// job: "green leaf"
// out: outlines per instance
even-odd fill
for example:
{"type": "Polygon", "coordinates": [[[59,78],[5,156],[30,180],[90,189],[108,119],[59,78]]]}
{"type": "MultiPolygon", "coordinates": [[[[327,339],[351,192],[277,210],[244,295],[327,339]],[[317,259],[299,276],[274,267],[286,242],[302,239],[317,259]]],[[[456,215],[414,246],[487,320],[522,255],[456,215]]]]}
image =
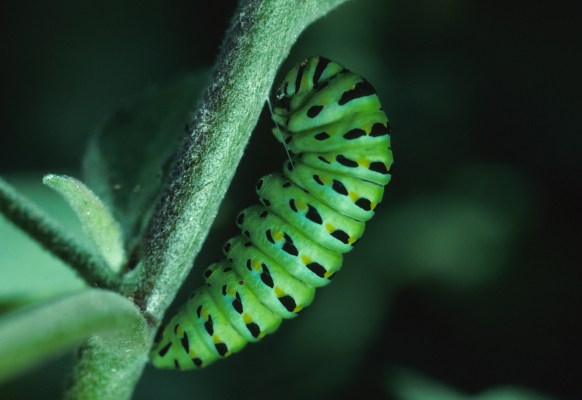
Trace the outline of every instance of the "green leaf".
{"type": "Polygon", "coordinates": [[[43,183],[63,196],[77,215],[81,223],[84,230],[91,239],[105,260],[114,271],[118,272],[125,260],[125,254],[123,236],[120,226],[110,213],[108,209],[94,193],[81,182],[74,178],[66,176],[52,175],[53,174],[43,177],[43,183]]]}
{"type": "Polygon", "coordinates": [[[136,306],[124,297],[108,291],[91,289],[36,307],[19,311],[0,320],[0,382],[18,374],[52,357],[72,348],[93,335],[101,335],[106,340],[123,342],[122,349],[110,349],[120,353],[127,352],[134,348],[142,348],[146,341],[139,337],[144,335],[146,324],[136,306]]]}
{"type": "Polygon", "coordinates": [[[149,88],[125,104],[108,118],[98,130],[90,142],[84,158],[83,167],[84,180],[110,208],[120,223],[129,241],[128,248],[139,238],[151,212],[151,208],[176,151],[186,133],[185,126],[189,120],[189,112],[195,109],[196,102],[208,76],[207,71],[196,71],[184,75],[164,85],[149,88]]]}
{"type": "Polygon", "coordinates": [[[20,180],[19,188],[44,207],[38,206],[0,177],[0,212],[12,225],[0,222],[0,253],[2,257],[0,261],[0,301],[7,301],[12,304],[24,302],[67,290],[73,279],[78,282],[72,273],[62,268],[53,268],[57,260],[52,259],[29,239],[34,240],[38,244],[74,269],[87,283],[108,289],[116,284],[116,276],[104,260],[92,247],[86,245],[84,235],[80,235],[80,225],[74,213],[53,193],[43,188],[38,179],[20,180]],[[24,237],[23,233],[28,234],[29,238],[24,237]],[[58,216],[58,223],[53,217],[58,216]]]}

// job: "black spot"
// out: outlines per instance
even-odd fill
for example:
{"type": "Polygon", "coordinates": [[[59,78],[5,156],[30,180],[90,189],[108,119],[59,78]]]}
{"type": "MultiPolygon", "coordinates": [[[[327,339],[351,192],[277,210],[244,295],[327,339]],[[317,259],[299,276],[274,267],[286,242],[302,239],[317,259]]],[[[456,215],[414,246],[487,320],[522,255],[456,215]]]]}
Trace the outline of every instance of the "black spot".
{"type": "Polygon", "coordinates": [[[317,134],[313,137],[317,140],[320,141],[322,141],[330,138],[330,135],[328,133],[324,132],[321,132],[317,134]]]}
{"type": "Polygon", "coordinates": [[[291,209],[295,212],[297,212],[298,211],[295,205],[295,203],[294,199],[290,199],[289,201],[289,205],[291,209]]]}
{"type": "Polygon", "coordinates": [[[359,198],[355,203],[356,205],[366,211],[370,211],[371,209],[371,201],[365,198],[359,198]]]}
{"type": "Polygon", "coordinates": [[[228,242],[226,244],[225,242],[224,249],[223,247],[225,253],[228,253],[231,249],[231,244],[232,243],[228,242]]]}
{"type": "Polygon", "coordinates": [[[348,244],[349,238],[349,236],[345,231],[341,230],[336,230],[330,234],[332,235],[332,236],[340,241],[345,244],[348,244]]]}
{"type": "Polygon", "coordinates": [[[241,298],[238,292],[236,292],[235,297],[236,298],[232,301],[232,305],[235,310],[240,314],[242,314],[243,310],[243,306],[241,298]]]}
{"type": "Polygon", "coordinates": [[[362,81],[357,83],[354,88],[343,93],[338,103],[340,105],[344,105],[353,100],[375,94],[374,88],[366,81],[362,81]]]}
{"type": "Polygon", "coordinates": [[[285,295],[277,299],[281,302],[281,303],[288,311],[293,312],[293,311],[296,307],[296,303],[294,299],[289,295],[285,295]]]}
{"type": "Polygon", "coordinates": [[[228,272],[232,270],[232,268],[228,267],[226,268],[225,269],[224,267],[223,272],[228,272]]]}
{"type": "Polygon", "coordinates": [[[272,236],[271,231],[270,229],[266,231],[266,236],[269,242],[273,243],[274,244],[275,242],[272,236]]]}
{"type": "Polygon", "coordinates": [[[372,128],[370,135],[372,137],[376,137],[381,136],[388,135],[389,131],[389,130],[388,126],[384,126],[383,124],[379,123],[375,123],[372,128]]]}
{"type": "Polygon", "coordinates": [[[177,335],[177,331],[178,331],[180,325],[178,324],[177,323],[174,327],[174,334],[177,335]]]}
{"type": "Polygon", "coordinates": [[[209,278],[212,274],[213,272],[213,270],[209,268],[205,270],[204,275],[205,278],[209,278]]]}
{"type": "MultiPolygon", "coordinates": [[[[279,98],[276,103],[276,107],[282,108],[288,110],[290,110],[290,97],[286,96],[279,98]]],[[[287,82],[285,85],[285,89],[287,86],[287,82]]]]}
{"type": "Polygon", "coordinates": [[[199,306],[196,311],[197,316],[200,318],[201,316],[202,306],[199,306]]]}
{"type": "Polygon", "coordinates": [[[190,349],[188,336],[187,332],[184,332],[184,335],[182,339],[181,340],[181,344],[183,348],[186,353],[189,353],[190,349]]]}
{"type": "Polygon", "coordinates": [[[299,92],[303,74],[305,70],[306,65],[304,64],[300,66],[298,70],[295,82],[295,93],[299,92]]]}
{"type": "Polygon", "coordinates": [[[319,105],[317,105],[309,108],[307,112],[307,116],[310,118],[314,118],[323,110],[323,106],[319,105]]]}
{"type": "Polygon", "coordinates": [[[244,213],[240,213],[237,218],[237,220],[236,220],[238,225],[242,225],[244,221],[245,217],[244,213]]]}
{"type": "Polygon", "coordinates": [[[316,182],[317,183],[322,186],[324,185],[319,176],[317,175],[313,175],[313,178],[316,182]]]}
{"type": "Polygon", "coordinates": [[[252,242],[246,242],[242,245],[247,248],[252,246],[252,242]]]}
{"type": "Polygon", "coordinates": [[[325,268],[320,264],[316,262],[312,262],[312,263],[306,265],[306,267],[319,277],[323,278],[326,272],[327,272],[325,268]]]}
{"type": "Polygon", "coordinates": [[[343,137],[348,140],[353,140],[361,137],[366,135],[365,131],[364,130],[359,128],[354,128],[356,129],[353,129],[344,134],[343,137]]]}
{"type": "Polygon", "coordinates": [[[259,191],[261,188],[263,184],[263,179],[261,179],[257,182],[256,186],[256,190],[259,191]]]}
{"type": "Polygon", "coordinates": [[[271,288],[275,287],[274,286],[274,283],[272,277],[268,268],[265,264],[262,264],[262,271],[263,271],[260,276],[261,279],[264,284],[271,288]]]}
{"type": "Polygon", "coordinates": [[[267,212],[266,210],[262,212],[259,216],[261,218],[265,218],[268,214],[268,210],[267,212]]]}
{"type": "Polygon", "coordinates": [[[251,260],[249,259],[247,259],[246,264],[247,269],[250,271],[252,270],[251,260]]]}
{"type": "Polygon", "coordinates": [[[211,337],[214,333],[214,330],[212,316],[210,315],[209,314],[208,319],[204,324],[204,326],[209,335],[211,335],[211,337]]]}
{"type": "Polygon", "coordinates": [[[158,355],[163,358],[168,351],[171,346],[171,342],[159,350],[158,355]]]}
{"type": "Polygon", "coordinates": [[[262,201],[265,206],[269,207],[271,203],[270,202],[268,199],[263,199],[262,201]]]}
{"type": "Polygon", "coordinates": [[[290,171],[293,171],[293,163],[291,162],[287,162],[286,164],[286,168],[290,171]]]}
{"type": "Polygon", "coordinates": [[[330,60],[326,58],[322,57],[320,57],[316,66],[313,76],[313,85],[316,86],[318,84],[322,74],[325,70],[330,62],[330,60]]]}
{"type": "Polygon", "coordinates": [[[223,285],[221,289],[222,295],[225,296],[227,295],[227,285],[223,285]]]}
{"type": "Polygon", "coordinates": [[[192,359],[193,363],[197,366],[195,367],[201,367],[203,363],[203,361],[199,358],[197,357],[192,359]]]}
{"type": "Polygon", "coordinates": [[[388,174],[388,171],[384,163],[380,162],[372,162],[369,167],[370,170],[376,172],[383,174],[388,174]]]}
{"type": "Polygon", "coordinates": [[[283,244],[282,250],[293,256],[297,256],[299,253],[297,248],[294,244],[292,239],[289,235],[285,233],[284,235],[285,241],[284,246],[283,244]]]}
{"type": "Polygon", "coordinates": [[[253,337],[258,338],[258,337],[260,334],[260,328],[257,323],[252,322],[245,325],[253,337]]]}
{"type": "Polygon", "coordinates": [[[285,144],[289,144],[292,140],[292,136],[287,136],[285,139],[285,144]]]}
{"type": "Polygon", "coordinates": [[[338,155],[337,157],[336,155],[336,160],[342,165],[343,165],[347,167],[354,168],[358,167],[358,163],[350,159],[349,159],[342,155],[338,155]]]}
{"type": "Polygon", "coordinates": [[[330,162],[326,160],[323,156],[318,156],[318,159],[323,162],[327,164],[330,164],[330,162]]]}
{"type": "Polygon", "coordinates": [[[228,348],[226,344],[224,343],[216,343],[215,346],[216,350],[218,351],[219,355],[223,357],[227,354],[228,350],[228,348]]]}
{"type": "Polygon", "coordinates": [[[250,232],[249,232],[245,230],[243,233],[244,235],[250,238],[250,232]]]}
{"type": "Polygon", "coordinates": [[[342,195],[348,196],[348,192],[345,186],[339,181],[334,179],[333,181],[333,185],[332,186],[333,190],[342,195]]]}
{"type": "Polygon", "coordinates": [[[314,88],[316,92],[319,92],[329,85],[329,80],[327,80],[322,83],[315,85],[314,88]]]}
{"type": "Polygon", "coordinates": [[[308,212],[306,213],[306,217],[313,222],[318,224],[322,224],[322,218],[316,208],[308,204],[308,212]]]}
{"type": "Polygon", "coordinates": [[[292,186],[291,182],[285,182],[282,186],[283,188],[287,188],[291,186],[292,186]]]}
{"type": "Polygon", "coordinates": [[[174,365],[175,369],[180,370],[180,366],[177,359],[174,359],[174,365]]]}

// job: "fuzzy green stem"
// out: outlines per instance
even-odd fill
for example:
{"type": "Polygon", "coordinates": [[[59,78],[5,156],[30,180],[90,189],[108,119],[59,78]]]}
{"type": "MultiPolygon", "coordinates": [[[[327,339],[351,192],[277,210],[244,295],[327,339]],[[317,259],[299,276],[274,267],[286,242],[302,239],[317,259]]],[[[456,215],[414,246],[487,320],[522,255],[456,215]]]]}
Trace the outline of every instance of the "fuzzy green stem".
{"type": "Polygon", "coordinates": [[[278,68],[303,30],[310,24],[347,0],[242,0],[228,32],[213,73],[212,81],[192,122],[192,132],[182,149],[148,231],[145,246],[146,250],[145,271],[137,297],[143,296],[147,312],[153,319],[159,321],[190,270],[194,259],[205,239],[232,178],[268,95],[278,68]]]}
{"type": "MultiPolygon", "coordinates": [[[[277,70],[302,31],[310,24],[347,0],[241,0],[221,49],[211,81],[191,125],[191,134],[185,142],[169,177],[153,218],[148,228],[144,243],[145,255],[142,265],[126,277],[123,291],[142,307],[150,324],[150,341],[165,312],[186,277],[215,217],[220,203],[230,183],[271,87],[277,70]]],[[[71,399],[114,398],[121,400],[129,398],[143,367],[143,359],[137,354],[127,360],[100,343],[87,343],[75,376],[92,376],[81,372],[91,371],[106,383],[102,393],[91,392],[95,382],[90,379],[74,380],[71,399]],[[88,393],[100,395],[96,397],[89,397],[88,393]]]]}
{"type": "Polygon", "coordinates": [[[90,285],[105,288],[112,288],[117,280],[115,275],[102,258],[70,236],[59,224],[29,200],[20,194],[4,180],[0,177],[0,211],[8,220],[21,229],[48,251],[76,270],[79,275],[90,285]]]}

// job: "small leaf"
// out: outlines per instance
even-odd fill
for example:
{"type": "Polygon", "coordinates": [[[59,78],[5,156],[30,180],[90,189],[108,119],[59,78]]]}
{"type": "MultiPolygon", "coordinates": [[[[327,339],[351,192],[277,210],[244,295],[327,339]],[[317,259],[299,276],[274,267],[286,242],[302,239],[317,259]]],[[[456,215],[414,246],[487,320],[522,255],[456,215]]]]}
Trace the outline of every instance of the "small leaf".
{"type": "Polygon", "coordinates": [[[130,242],[128,248],[139,238],[148,219],[153,205],[175,153],[186,133],[185,126],[190,121],[189,114],[194,109],[200,93],[204,87],[208,75],[206,71],[187,74],[161,86],[149,88],[116,111],[104,122],[90,142],[84,158],[83,166],[84,180],[110,208],[120,223],[126,236],[130,242]]]}
{"type": "MultiPolygon", "coordinates": [[[[87,338],[98,335],[109,344],[110,351],[121,354],[127,358],[131,353],[147,351],[146,324],[136,306],[129,300],[115,293],[103,290],[89,289],[40,305],[23,309],[0,319],[0,383],[76,346],[87,338]]],[[[108,368],[99,364],[99,368],[108,368]]]]}
{"type": "Polygon", "coordinates": [[[116,272],[120,271],[121,266],[125,260],[125,252],[122,232],[118,223],[113,217],[108,209],[96,195],[80,181],[72,177],[55,175],[50,174],[43,178],[43,183],[63,196],[77,215],[84,230],[91,239],[103,257],[112,269],[116,272]]]}

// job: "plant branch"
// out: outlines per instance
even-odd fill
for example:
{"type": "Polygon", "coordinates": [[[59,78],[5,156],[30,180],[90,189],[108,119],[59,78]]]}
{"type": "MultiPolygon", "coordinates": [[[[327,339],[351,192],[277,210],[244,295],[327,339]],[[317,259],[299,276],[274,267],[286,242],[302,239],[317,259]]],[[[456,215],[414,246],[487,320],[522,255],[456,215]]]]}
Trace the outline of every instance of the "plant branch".
{"type": "Polygon", "coordinates": [[[0,177],[0,212],[10,221],[25,232],[47,250],[77,271],[80,276],[90,285],[94,285],[103,288],[110,288],[114,286],[117,278],[102,258],[70,236],[59,224],[29,200],[20,194],[4,180],[0,177]]]}
{"type": "MultiPolygon", "coordinates": [[[[150,326],[147,338],[151,341],[164,313],[187,275],[215,217],[220,203],[230,183],[268,94],[278,68],[301,33],[308,25],[347,0],[241,0],[221,49],[210,84],[191,124],[191,133],[182,147],[149,226],[144,241],[145,256],[142,265],[127,275],[122,287],[125,294],[142,307],[150,326]]],[[[91,340],[84,348],[83,356],[77,365],[70,398],[79,399],[93,398],[122,400],[129,398],[145,364],[146,351],[129,343],[127,354],[111,351],[106,344],[91,340]],[[96,398],[93,390],[97,383],[105,386],[96,398]]]]}
{"type": "Polygon", "coordinates": [[[202,245],[233,176],[271,87],[277,70],[302,31],[311,23],[347,0],[248,0],[241,2],[228,31],[215,67],[212,80],[191,125],[191,134],[182,149],[148,231],[145,244],[146,252],[145,269],[137,297],[143,296],[147,313],[159,322],[178,289],[189,272],[195,257],[202,245]]]}
{"type": "Polygon", "coordinates": [[[23,310],[3,319],[0,323],[0,382],[26,370],[48,358],[62,353],[94,335],[105,335],[101,340],[107,340],[107,335],[113,334],[126,340],[135,340],[136,332],[140,331],[145,323],[137,307],[127,299],[114,293],[96,289],[90,289],[32,309],[23,310]]]}

